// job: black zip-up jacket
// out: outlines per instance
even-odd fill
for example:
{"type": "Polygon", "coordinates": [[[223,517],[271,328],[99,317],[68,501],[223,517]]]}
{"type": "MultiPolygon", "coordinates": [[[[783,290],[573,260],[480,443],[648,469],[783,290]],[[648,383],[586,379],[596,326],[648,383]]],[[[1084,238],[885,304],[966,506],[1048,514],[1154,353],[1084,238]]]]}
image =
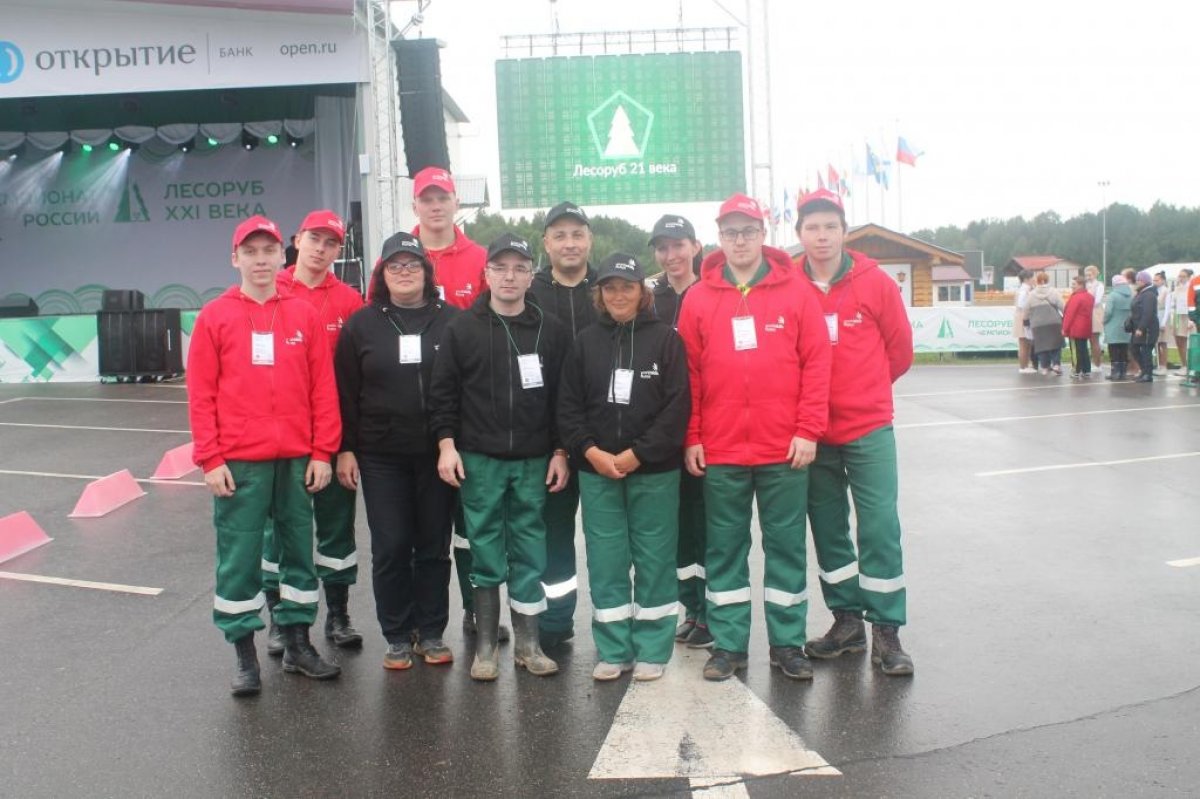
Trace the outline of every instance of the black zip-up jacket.
{"type": "Polygon", "coordinates": [[[388,303],[371,303],[358,310],[346,321],[338,339],[334,359],[343,431],[341,451],[367,452],[406,455],[428,453],[437,449],[429,428],[428,392],[439,343],[448,325],[461,312],[439,300],[419,309],[401,309],[388,303]],[[403,334],[421,334],[421,364],[400,364],[399,336],[403,334]]]}
{"type": "Polygon", "coordinates": [[[677,329],[679,314],[683,301],[687,294],[696,283],[694,282],[686,288],[682,294],[677,294],[664,273],[656,281],[653,292],[654,311],[658,319],[677,329]]]}
{"type": "Polygon", "coordinates": [[[502,319],[489,308],[490,292],[484,292],[469,309],[460,314],[447,328],[435,365],[430,393],[431,423],[435,439],[453,438],[457,449],[501,459],[521,459],[548,455],[561,445],[554,421],[559,379],[570,345],[570,335],[559,321],[528,302],[522,314],[502,319]],[[520,355],[539,353],[544,386],[537,388],[522,388],[518,359],[509,340],[510,333],[520,355]]]}
{"type": "Polygon", "coordinates": [[[1140,289],[1134,297],[1131,306],[1131,321],[1134,328],[1130,343],[1156,345],[1159,337],[1160,329],[1157,313],[1157,287],[1152,284],[1148,284],[1140,289]],[[1137,330],[1144,331],[1142,335],[1138,335],[1137,330]]]}
{"type": "Polygon", "coordinates": [[[586,275],[583,281],[575,286],[566,286],[555,282],[550,266],[536,273],[527,296],[543,310],[557,317],[569,331],[572,337],[577,337],[582,330],[596,321],[597,315],[592,296],[592,289],[596,284],[596,272],[589,263],[586,269],[586,275]]]}
{"type": "Polygon", "coordinates": [[[605,314],[577,337],[563,370],[558,403],[558,428],[572,455],[572,462],[585,471],[596,471],[582,454],[593,445],[614,455],[631,448],[641,464],[638,472],[661,472],[680,467],[691,404],[686,352],[680,337],[670,325],[661,321],[647,309],[631,322],[618,324],[605,314]],[[634,369],[629,405],[609,401],[611,382],[615,368],[634,369]]]}

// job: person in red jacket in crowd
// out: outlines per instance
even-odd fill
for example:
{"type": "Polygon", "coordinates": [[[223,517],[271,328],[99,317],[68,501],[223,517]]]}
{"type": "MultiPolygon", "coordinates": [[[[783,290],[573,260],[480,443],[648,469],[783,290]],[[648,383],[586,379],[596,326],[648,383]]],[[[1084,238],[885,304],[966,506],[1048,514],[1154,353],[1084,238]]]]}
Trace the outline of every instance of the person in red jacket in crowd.
{"type": "MultiPolygon", "coordinates": [[[[276,280],[278,290],[305,302],[316,311],[319,323],[328,343],[327,352],[331,362],[340,332],[346,320],[364,304],[361,294],[337,278],[331,269],[344,244],[345,228],[343,220],[331,210],[315,210],[306,216],[294,238],[297,254],[296,264],[278,273],[276,280]]],[[[355,540],[356,492],[348,490],[335,480],[313,497],[316,532],[316,566],[325,590],[327,609],[324,636],[340,647],[361,647],[362,637],[350,622],[348,606],[349,588],[357,580],[357,554],[355,540]]],[[[273,609],[280,601],[279,548],[269,522],[264,545],[263,584],[268,607],[273,609]]],[[[283,643],[278,626],[273,622],[269,630],[267,650],[272,657],[283,653],[283,643]]]]}
{"type": "MultiPolygon", "coordinates": [[[[460,309],[469,309],[485,287],[486,249],[466,236],[454,222],[459,206],[454,181],[449,170],[434,165],[419,171],[413,178],[413,209],[419,223],[411,232],[417,236],[433,264],[435,280],[440,298],[448,304],[460,309]]],[[[463,633],[472,636],[475,632],[473,597],[474,592],[470,582],[472,559],[461,506],[457,500],[452,543],[456,571],[464,613],[463,633]]],[[[509,640],[509,630],[502,624],[499,628],[499,641],[509,640]]]]}
{"type": "Polygon", "coordinates": [[[1081,275],[1076,275],[1073,280],[1073,290],[1064,309],[1062,325],[1064,336],[1071,340],[1075,358],[1074,370],[1071,375],[1072,379],[1091,378],[1091,361],[1088,346],[1091,338],[1092,314],[1094,307],[1094,296],[1087,286],[1087,279],[1081,275]]]}
{"type": "Polygon", "coordinates": [[[764,246],[764,215],[759,203],[743,195],[733,195],[722,204],[717,220],[722,248],[702,261],[700,281],[692,287],[679,315],[678,330],[686,346],[693,405],[685,442],[685,466],[694,477],[705,476],[707,617],[715,647],[703,670],[705,680],[724,680],[747,666],[751,616],[751,590],[748,564],[753,501],[757,501],[765,558],[764,593],[771,663],[792,679],[812,679],[812,668],[804,652],[807,610],[805,522],[808,470],[828,421],[830,347],[820,309],[783,251],[764,246]]]}
{"type": "Polygon", "coordinates": [[[278,292],[275,277],[283,261],[283,243],[276,224],[258,215],[241,223],[234,232],[232,261],[242,281],[202,308],[191,336],[187,376],[194,461],[203,469],[205,482],[214,496],[217,553],[213,620],[237,650],[238,669],[231,689],[236,697],[259,693],[262,684],[252,635],[264,626],[259,614],[266,602],[260,577],[264,526],[272,515],[279,548],[279,601],[271,611],[284,636],[283,669],[318,679],[337,677],[341,668],[322,659],[310,643],[309,628],[316,618],[319,593],[312,551],[313,510],[309,495],[320,491],[331,482],[330,458],[340,446],[341,427],[332,361],[318,315],[306,302],[278,292]]]}
{"type": "Polygon", "coordinates": [[[846,220],[840,195],[823,189],[802,196],[798,204],[797,232],[804,250],[795,263],[810,296],[820,302],[833,352],[829,402],[829,425],[819,443],[809,478],[808,509],[824,598],[836,620],[826,635],[805,645],[809,656],[823,659],[866,650],[863,616],[872,623],[872,660],[888,675],[912,674],[912,661],[899,642],[898,628],[906,623],[906,594],[898,511],[898,475],[894,433],[892,384],[911,367],[913,359],[912,331],[903,303],[890,276],[867,256],[844,248],[846,220]],[[857,551],[849,533],[850,496],[855,506],[857,551]]]}

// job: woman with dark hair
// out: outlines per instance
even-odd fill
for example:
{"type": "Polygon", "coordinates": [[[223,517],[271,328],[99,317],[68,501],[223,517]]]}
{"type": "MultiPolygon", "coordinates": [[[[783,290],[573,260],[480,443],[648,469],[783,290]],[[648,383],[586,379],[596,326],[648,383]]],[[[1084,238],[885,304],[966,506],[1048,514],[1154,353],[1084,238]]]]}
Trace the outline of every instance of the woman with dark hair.
{"type": "Polygon", "coordinates": [[[442,333],[458,311],[439,299],[431,262],[416,236],[401,232],[386,240],[371,282],[370,303],[347,320],[336,347],[335,366],[343,425],[343,441],[337,463],[337,479],[350,490],[361,482],[372,543],[372,573],[377,616],[388,645],[383,664],[386,669],[409,669],[415,653],[431,664],[451,664],[454,655],[441,639],[448,619],[449,551],[455,495],[453,489],[437,477],[438,451],[429,431],[427,401],[433,362],[442,333]]]}
{"type": "Polygon", "coordinates": [[[579,481],[593,615],[592,632],[599,659],[592,673],[595,680],[613,680],[633,669],[635,681],[659,679],[672,653],[678,610],[678,592],[675,568],[683,443],[691,408],[686,353],[677,332],[654,315],[643,269],[632,255],[613,253],[598,268],[596,296],[597,322],[581,331],[564,366],[559,390],[557,426],[580,469],[579,481]]]}

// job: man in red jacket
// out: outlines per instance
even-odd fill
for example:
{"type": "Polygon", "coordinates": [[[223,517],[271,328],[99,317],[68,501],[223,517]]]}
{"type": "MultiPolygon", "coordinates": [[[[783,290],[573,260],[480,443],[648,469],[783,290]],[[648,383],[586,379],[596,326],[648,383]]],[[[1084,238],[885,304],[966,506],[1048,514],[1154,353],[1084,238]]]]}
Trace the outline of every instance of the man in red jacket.
{"type": "Polygon", "coordinates": [[[796,264],[811,297],[821,303],[833,351],[829,404],[829,426],[821,438],[809,479],[808,514],[819,564],[822,593],[836,620],[826,636],[807,643],[806,650],[811,657],[832,658],[846,652],[863,652],[866,646],[863,614],[872,624],[872,660],[888,675],[912,674],[912,660],[901,648],[897,631],[906,621],[906,595],[897,504],[898,484],[893,418],[892,384],[911,367],[913,356],[911,327],[895,283],[871,258],[843,248],[846,221],[840,196],[823,189],[805,195],[799,200],[797,230],[804,252],[796,264]],[[850,534],[848,489],[853,498],[857,522],[857,555],[850,534]]]}
{"type": "MultiPolygon", "coordinates": [[[[364,304],[361,294],[338,279],[331,269],[344,244],[345,228],[343,220],[331,210],[316,210],[305,217],[295,238],[297,260],[295,265],[279,273],[276,282],[280,292],[304,301],[314,309],[328,343],[327,352],[331,363],[341,329],[346,320],[364,304]]],[[[348,607],[349,588],[357,580],[357,555],[355,539],[356,494],[334,480],[312,497],[316,531],[316,566],[325,590],[327,609],[324,636],[340,647],[361,647],[362,637],[350,622],[348,607]]],[[[263,583],[268,606],[273,609],[279,601],[279,546],[269,524],[264,544],[263,583]]],[[[283,652],[277,625],[271,624],[266,651],[273,656],[283,652]]]]}
{"type": "Polygon", "coordinates": [[[765,560],[764,593],[771,663],[792,679],[812,679],[812,668],[804,653],[807,609],[805,516],[809,465],[827,425],[830,349],[820,310],[783,251],[763,246],[764,215],[757,201],[735,194],[723,203],[718,217],[721,251],[708,255],[681,311],[678,328],[687,349],[693,406],[686,439],[685,466],[693,476],[705,475],[707,616],[715,648],[703,670],[706,680],[725,680],[747,665],[751,615],[751,592],[748,563],[752,503],[757,499],[765,560]]]}
{"type": "MultiPolygon", "coordinates": [[[[413,210],[419,223],[412,231],[420,240],[432,263],[439,295],[449,304],[461,309],[469,309],[484,288],[484,270],[487,258],[485,248],[467,237],[454,221],[459,207],[455,184],[449,170],[431,165],[423,169],[414,176],[413,210]]],[[[472,560],[469,542],[466,535],[461,505],[456,502],[455,520],[452,541],[456,570],[464,612],[463,629],[469,635],[475,632],[473,598],[474,592],[470,582],[472,560]]],[[[508,629],[502,624],[499,629],[500,641],[508,640],[508,629]]]]}
{"type": "Polygon", "coordinates": [[[318,679],[337,677],[341,668],[323,660],[309,641],[309,628],[317,616],[317,576],[312,555],[312,505],[308,495],[318,492],[331,482],[330,457],[340,446],[341,428],[332,363],[317,314],[306,303],[276,291],[276,275],[283,262],[283,244],[277,225],[258,215],[240,224],[234,233],[232,261],[242,281],[205,306],[197,318],[190,345],[187,378],[194,461],[203,469],[206,484],[214,495],[217,556],[213,620],[237,650],[238,668],[232,689],[235,696],[257,694],[262,687],[252,634],[264,626],[259,614],[265,603],[260,574],[264,526],[273,515],[279,548],[279,600],[272,614],[284,633],[283,669],[318,679]]]}

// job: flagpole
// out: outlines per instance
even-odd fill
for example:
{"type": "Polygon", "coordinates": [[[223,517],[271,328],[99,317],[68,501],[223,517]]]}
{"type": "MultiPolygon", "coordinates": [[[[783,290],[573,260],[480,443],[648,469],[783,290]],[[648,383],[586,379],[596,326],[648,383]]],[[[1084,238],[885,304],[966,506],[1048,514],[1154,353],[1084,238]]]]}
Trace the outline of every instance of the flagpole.
{"type": "Polygon", "coordinates": [[[898,118],[895,121],[895,129],[897,144],[895,160],[897,167],[897,186],[898,208],[898,232],[904,234],[903,223],[903,199],[901,169],[900,170],[901,163],[899,159],[899,147],[898,118]]]}

